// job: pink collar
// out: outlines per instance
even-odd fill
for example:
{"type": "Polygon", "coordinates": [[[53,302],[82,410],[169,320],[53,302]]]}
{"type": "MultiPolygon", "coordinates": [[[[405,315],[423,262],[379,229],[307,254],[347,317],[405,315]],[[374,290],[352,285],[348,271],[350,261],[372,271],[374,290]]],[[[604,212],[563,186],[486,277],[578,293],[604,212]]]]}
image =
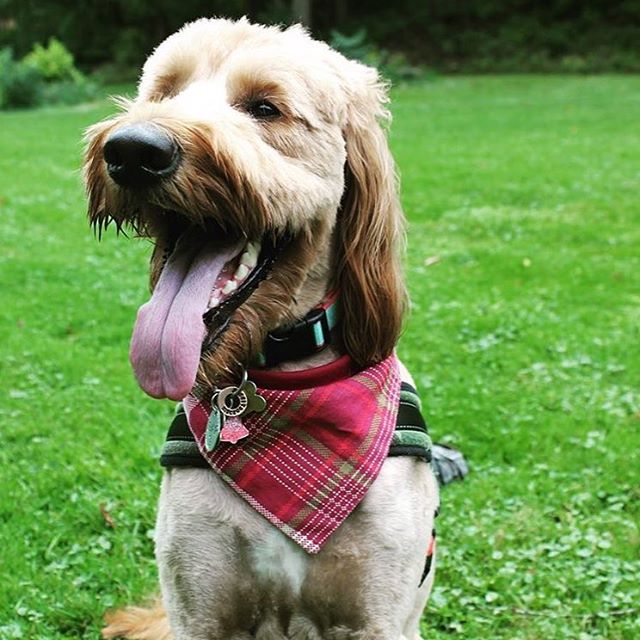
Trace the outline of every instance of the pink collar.
{"type": "Polygon", "coordinates": [[[306,389],[321,386],[347,378],[355,374],[358,370],[350,355],[344,355],[330,363],[301,371],[279,371],[264,369],[252,369],[248,371],[249,379],[255,382],[257,386],[263,389],[306,389]]]}

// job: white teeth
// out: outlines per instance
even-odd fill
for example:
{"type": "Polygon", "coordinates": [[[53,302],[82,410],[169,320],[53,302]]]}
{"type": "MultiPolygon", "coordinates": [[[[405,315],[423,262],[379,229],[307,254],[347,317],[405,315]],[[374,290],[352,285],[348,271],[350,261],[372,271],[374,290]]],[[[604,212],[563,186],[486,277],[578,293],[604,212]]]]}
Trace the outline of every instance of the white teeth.
{"type": "Polygon", "coordinates": [[[244,251],[240,257],[239,264],[233,277],[229,280],[220,288],[219,286],[215,287],[210,296],[208,309],[210,309],[220,305],[223,296],[227,296],[237,290],[239,285],[244,281],[257,264],[261,246],[259,242],[253,242],[246,245],[244,251]]]}
{"type": "Polygon", "coordinates": [[[250,271],[249,267],[243,264],[240,264],[237,269],[234,278],[236,281],[241,282],[246,278],[250,271]]]}
{"type": "Polygon", "coordinates": [[[222,290],[223,294],[229,294],[236,290],[238,286],[237,282],[234,280],[229,280],[224,286],[222,290]]]}
{"type": "Polygon", "coordinates": [[[253,269],[257,264],[259,249],[259,245],[256,243],[249,243],[246,248],[240,259],[240,263],[246,266],[250,269],[253,269]]]}

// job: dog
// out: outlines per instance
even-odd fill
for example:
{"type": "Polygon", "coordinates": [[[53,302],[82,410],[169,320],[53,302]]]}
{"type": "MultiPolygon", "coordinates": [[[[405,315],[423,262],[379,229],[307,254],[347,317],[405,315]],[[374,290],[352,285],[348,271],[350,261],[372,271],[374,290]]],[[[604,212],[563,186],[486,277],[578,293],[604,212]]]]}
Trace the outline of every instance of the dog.
{"type": "MultiPolygon", "coordinates": [[[[147,58],[134,100],[120,100],[121,113],[88,129],[84,169],[90,222],[100,233],[111,224],[154,241],[150,265],[151,300],[138,311],[130,358],[140,386],[150,396],[181,401],[192,432],[199,418],[202,431],[193,436],[212,469],[168,465],[162,484],[155,540],[163,603],[149,608],[128,608],[111,614],[102,636],[155,640],[281,639],[312,640],[418,640],[421,615],[432,587],[435,568],[432,531],[439,493],[430,465],[416,456],[381,457],[349,513],[334,522],[329,499],[326,539],[300,532],[241,491],[217,466],[219,451],[240,452],[261,438],[255,434],[234,445],[231,433],[258,431],[282,392],[248,386],[252,377],[294,377],[346,365],[352,383],[371,395],[372,422],[363,433],[359,452],[372,429],[386,423],[384,449],[389,447],[388,407],[397,401],[401,382],[413,382],[394,354],[407,302],[401,267],[404,227],[394,164],[386,141],[387,90],[377,71],[343,56],[299,27],[266,27],[243,20],[199,19],[170,36],[147,58]],[[310,327],[308,316],[336,297],[339,302],[339,321],[330,327],[323,316],[324,342],[311,352],[295,349],[282,357],[259,362],[270,340],[277,356],[278,340],[294,327],[310,327]],[[258,410],[242,419],[231,415],[241,400],[255,391],[258,410]]],[[[369,409],[345,386],[335,394],[337,410],[357,422],[369,409]]],[[[309,413],[298,432],[299,442],[325,427],[309,413]]],[[[269,473],[276,474],[289,463],[282,458],[269,473]]]]}

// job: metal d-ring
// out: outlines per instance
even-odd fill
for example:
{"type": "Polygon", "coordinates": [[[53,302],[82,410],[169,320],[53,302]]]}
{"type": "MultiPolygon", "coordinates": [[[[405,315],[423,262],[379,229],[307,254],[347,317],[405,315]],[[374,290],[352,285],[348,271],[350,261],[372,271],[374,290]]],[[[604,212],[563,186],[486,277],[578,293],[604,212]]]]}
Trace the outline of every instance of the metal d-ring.
{"type": "Polygon", "coordinates": [[[248,380],[248,373],[246,369],[243,369],[242,378],[240,384],[236,388],[230,395],[230,396],[234,401],[241,392],[248,380]]]}

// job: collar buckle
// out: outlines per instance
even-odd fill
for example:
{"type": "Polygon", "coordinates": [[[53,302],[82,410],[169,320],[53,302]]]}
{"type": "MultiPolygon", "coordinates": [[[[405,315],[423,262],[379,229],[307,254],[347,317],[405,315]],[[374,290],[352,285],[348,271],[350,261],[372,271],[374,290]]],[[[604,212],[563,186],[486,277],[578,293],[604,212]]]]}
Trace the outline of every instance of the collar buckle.
{"type": "Polygon", "coordinates": [[[278,328],[268,334],[263,346],[260,362],[262,366],[272,366],[288,360],[297,360],[319,352],[331,343],[331,332],[338,323],[338,313],[337,304],[335,299],[328,304],[313,309],[302,319],[290,325],[278,328]]]}

